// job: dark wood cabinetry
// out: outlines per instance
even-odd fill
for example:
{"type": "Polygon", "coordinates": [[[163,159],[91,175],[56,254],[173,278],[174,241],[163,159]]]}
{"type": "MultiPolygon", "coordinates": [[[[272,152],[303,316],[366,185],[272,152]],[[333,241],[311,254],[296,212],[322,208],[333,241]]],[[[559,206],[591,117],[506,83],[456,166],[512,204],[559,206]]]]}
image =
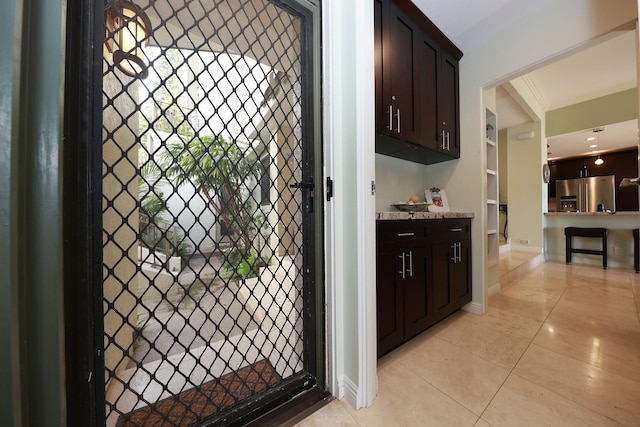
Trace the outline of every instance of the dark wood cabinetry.
{"type": "Polygon", "coordinates": [[[423,331],[471,301],[471,284],[470,219],[447,219],[443,220],[411,220],[377,221],[377,312],[378,356],[382,355],[423,331]]]}
{"type": "Polygon", "coordinates": [[[470,220],[443,220],[434,231],[432,247],[433,255],[433,282],[441,285],[434,287],[434,314],[437,322],[471,300],[471,281],[470,276],[471,272],[470,241],[470,220]]]}
{"type": "Polygon", "coordinates": [[[595,165],[595,159],[598,157],[592,155],[588,156],[558,160],[550,163],[551,178],[549,182],[549,197],[556,197],[556,180],[577,178],[589,176],[594,176],[615,175],[616,179],[616,211],[639,211],[638,193],[636,187],[620,188],[619,185],[623,177],[638,177],[638,149],[633,149],[603,154],[601,157],[605,162],[601,165],[595,165]]]}
{"type": "Polygon", "coordinates": [[[460,154],[459,137],[459,109],[458,62],[462,54],[411,2],[400,0],[374,0],[375,9],[376,77],[376,152],[421,163],[428,164],[458,158],[460,154]]]}
{"type": "Polygon", "coordinates": [[[619,186],[623,178],[629,178],[638,177],[638,151],[636,149],[614,153],[612,154],[614,167],[614,171],[616,179],[616,211],[639,211],[638,189],[636,186],[624,187],[619,186]]]}
{"type": "Polygon", "coordinates": [[[601,165],[595,165],[595,160],[597,156],[582,157],[563,160],[555,162],[557,167],[556,174],[556,179],[570,179],[583,177],[611,175],[614,174],[614,168],[613,161],[606,161],[608,157],[607,155],[602,155],[605,163],[601,165]]]}
{"type": "Polygon", "coordinates": [[[415,57],[414,48],[419,37],[419,31],[406,14],[391,1],[383,0],[375,0],[376,62],[377,66],[376,93],[377,100],[376,123],[377,131],[403,140],[417,143],[419,139],[419,109],[417,93],[418,64],[415,57]]]}
{"type": "Polygon", "coordinates": [[[441,126],[440,131],[440,136],[443,143],[446,143],[446,148],[442,149],[450,155],[457,158],[460,156],[459,135],[459,93],[458,60],[443,49],[440,64],[440,74],[438,78],[438,119],[441,126]]]}
{"type": "Polygon", "coordinates": [[[444,50],[434,41],[423,33],[416,51],[420,73],[420,78],[418,84],[418,98],[420,109],[420,145],[436,152],[446,154],[452,158],[460,157],[459,136],[459,110],[458,61],[444,50]]]}
{"type": "Polygon", "coordinates": [[[425,242],[427,231],[425,224],[411,221],[395,221],[378,225],[377,278],[377,311],[378,355],[383,354],[425,329],[430,320],[430,316],[426,283],[428,252],[425,242]]]}

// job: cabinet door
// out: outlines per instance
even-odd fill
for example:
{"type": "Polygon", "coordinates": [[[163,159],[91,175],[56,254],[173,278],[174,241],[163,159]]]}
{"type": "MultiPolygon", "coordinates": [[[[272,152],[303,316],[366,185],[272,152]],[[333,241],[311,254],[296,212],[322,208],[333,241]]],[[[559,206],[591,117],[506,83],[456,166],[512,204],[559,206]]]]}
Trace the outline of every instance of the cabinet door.
{"type": "Polygon", "coordinates": [[[470,240],[461,240],[463,241],[457,242],[459,246],[458,253],[458,260],[454,264],[453,268],[454,274],[453,280],[454,304],[454,309],[457,309],[470,302],[472,297],[471,280],[471,249],[470,240]]]}
{"type": "Polygon", "coordinates": [[[398,9],[394,7],[389,11],[393,21],[390,26],[393,46],[392,50],[391,77],[391,92],[387,100],[388,104],[395,108],[389,116],[392,120],[391,127],[402,139],[417,143],[419,139],[419,123],[418,119],[419,107],[417,100],[416,82],[417,72],[417,61],[414,54],[414,47],[418,31],[408,17],[398,9]]]}
{"type": "Polygon", "coordinates": [[[432,282],[430,287],[432,294],[434,321],[438,321],[451,314],[454,310],[453,292],[451,287],[454,265],[453,259],[454,253],[453,242],[437,242],[432,245],[432,282]]]}
{"type": "Polygon", "coordinates": [[[377,332],[378,356],[385,354],[402,343],[404,340],[404,326],[402,276],[402,250],[396,251],[379,251],[377,257],[377,285],[376,289],[377,307],[377,332]]]}
{"type": "Polygon", "coordinates": [[[583,158],[576,158],[572,159],[562,160],[556,162],[556,179],[560,180],[563,179],[570,179],[582,177],[585,164],[583,158]]]}
{"type": "Polygon", "coordinates": [[[418,92],[420,107],[420,144],[433,150],[439,151],[443,151],[443,143],[440,134],[440,128],[438,114],[438,92],[437,83],[439,63],[440,47],[423,34],[416,49],[418,60],[420,66],[418,92]]]}
{"type": "Polygon", "coordinates": [[[430,264],[430,255],[427,247],[418,247],[406,251],[405,264],[409,266],[403,282],[404,318],[404,324],[405,340],[409,339],[425,330],[434,323],[434,317],[432,313],[432,305],[430,302],[431,297],[428,293],[427,280],[428,265],[430,264]]]}
{"type": "Polygon", "coordinates": [[[438,107],[440,131],[440,138],[445,140],[446,145],[446,151],[454,157],[459,158],[460,155],[459,130],[459,108],[458,61],[453,57],[443,50],[440,63],[440,73],[438,77],[438,107]]]}
{"type": "Polygon", "coordinates": [[[375,12],[375,27],[376,61],[375,65],[376,79],[376,123],[377,131],[386,134],[408,141],[417,143],[419,139],[419,108],[416,84],[418,65],[414,52],[414,46],[417,42],[419,30],[409,18],[391,0],[376,0],[374,4],[375,12]]]}
{"type": "Polygon", "coordinates": [[[444,219],[432,221],[431,234],[433,239],[431,275],[432,279],[430,286],[433,294],[433,314],[437,322],[471,300],[471,239],[471,219],[444,219]]]}
{"type": "Polygon", "coordinates": [[[623,178],[629,178],[638,177],[638,150],[630,150],[613,154],[615,165],[616,187],[616,211],[639,211],[638,192],[638,186],[622,187],[619,186],[623,178]]]}
{"type": "Polygon", "coordinates": [[[375,91],[376,113],[376,131],[384,133],[390,133],[389,126],[389,118],[385,111],[389,109],[389,105],[385,101],[385,95],[390,92],[390,73],[389,69],[391,64],[390,53],[386,48],[390,48],[389,41],[384,42],[385,37],[389,37],[389,31],[387,27],[388,20],[383,19],[385,9],[383,0],[374,0],[374,23],[375,33],[374,37],[375,43],[375,91]]]}

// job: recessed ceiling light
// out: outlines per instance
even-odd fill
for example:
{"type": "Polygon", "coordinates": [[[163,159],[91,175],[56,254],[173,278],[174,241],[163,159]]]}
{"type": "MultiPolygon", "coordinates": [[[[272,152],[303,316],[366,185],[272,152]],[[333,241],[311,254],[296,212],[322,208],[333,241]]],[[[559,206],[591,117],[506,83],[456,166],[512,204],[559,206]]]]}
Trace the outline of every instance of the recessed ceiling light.
{"type": "Polygon", "coordinates": [[[596,137],[589,137],[585,139],[588,141],[592,141],[596,139],[596,137]]]}
{"type": "Polygon", "coordinates": [[[593,144],[588,146],[590,147],[588,148],[596,148],[597,146],[597,144],[593,144]]]}

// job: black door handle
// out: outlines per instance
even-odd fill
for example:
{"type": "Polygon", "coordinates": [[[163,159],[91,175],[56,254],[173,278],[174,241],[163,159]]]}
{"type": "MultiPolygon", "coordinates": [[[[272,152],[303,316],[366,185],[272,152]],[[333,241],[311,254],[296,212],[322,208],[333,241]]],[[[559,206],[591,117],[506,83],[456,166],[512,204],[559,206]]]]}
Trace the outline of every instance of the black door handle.
{"type": "Polygon", "coordinates": [[[302,198],[303,202],[302,205],[304,210],[309,213],[312,213],[314,209],[314,202],[313,191],[312,191],[315,187],[313,177],[309,177],[300,181],[289,185],[290,189],[291,188],[306,190],[302,194],[302,198]]]}
{"type": "Polygon", "coordinates": [[[315,185],[313,181],[313,178],[309,178],[305,180],[302,180],[304,181],[294,183],[289,185],[290,188],[303,189],[314,189],[315,185]]]}

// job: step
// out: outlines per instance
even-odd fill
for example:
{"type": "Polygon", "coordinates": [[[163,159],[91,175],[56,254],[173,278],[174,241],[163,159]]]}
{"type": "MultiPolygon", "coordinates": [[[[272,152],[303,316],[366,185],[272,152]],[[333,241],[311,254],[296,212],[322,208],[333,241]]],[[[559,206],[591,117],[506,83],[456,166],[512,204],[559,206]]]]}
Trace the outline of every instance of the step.
{"type": "Polygon", "coordinates": [[[544,254],[540,253],[532,253],[532,257],[517,266],[512,268],[508,271],[500,274],[499,278],[500,286],[504,287],[513,282],[519,279],[525,275],[530,271],[540,264],[545,262],[544,254]]]}

